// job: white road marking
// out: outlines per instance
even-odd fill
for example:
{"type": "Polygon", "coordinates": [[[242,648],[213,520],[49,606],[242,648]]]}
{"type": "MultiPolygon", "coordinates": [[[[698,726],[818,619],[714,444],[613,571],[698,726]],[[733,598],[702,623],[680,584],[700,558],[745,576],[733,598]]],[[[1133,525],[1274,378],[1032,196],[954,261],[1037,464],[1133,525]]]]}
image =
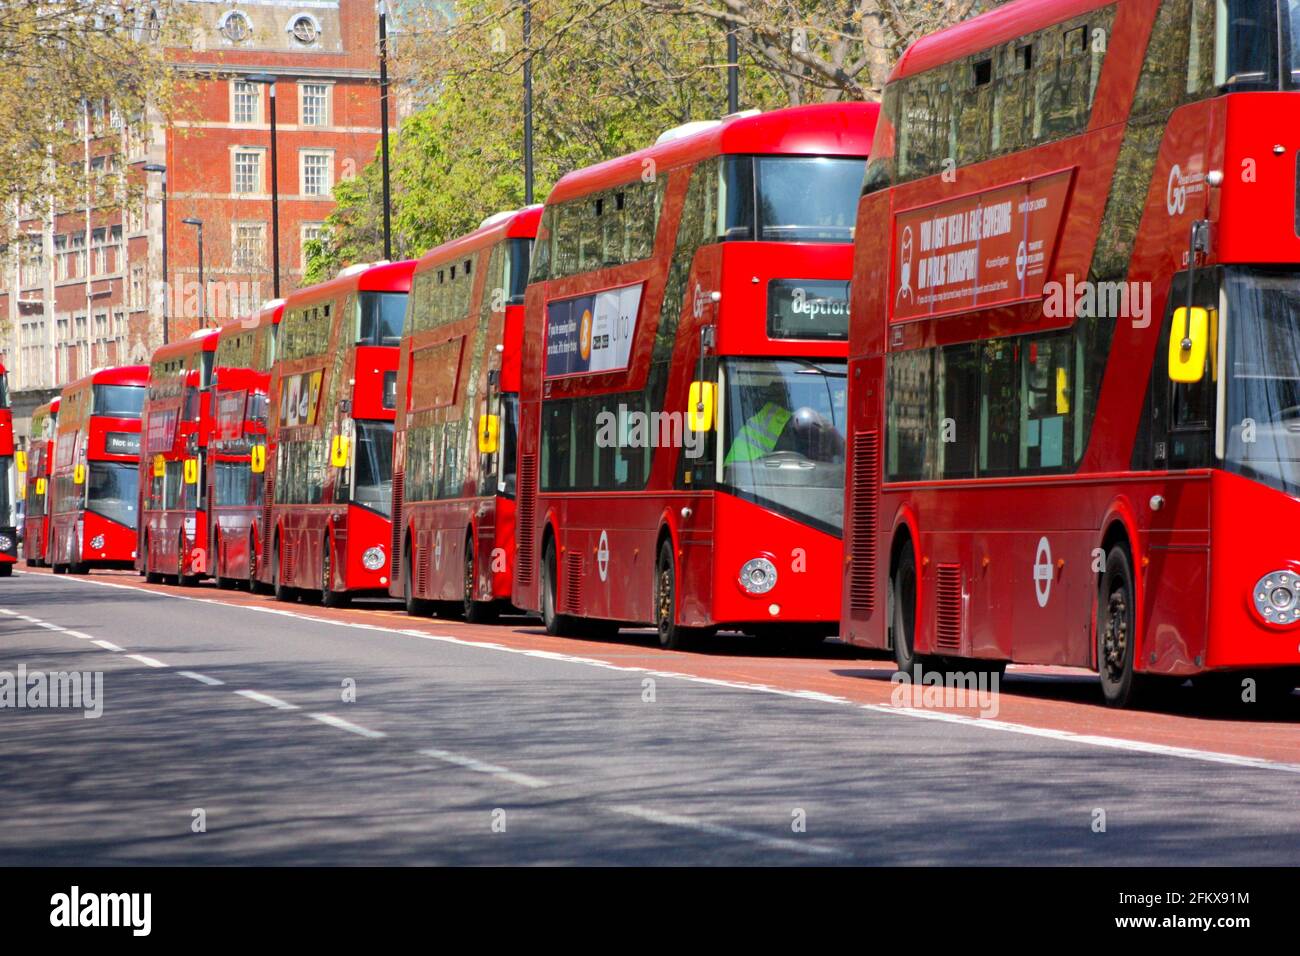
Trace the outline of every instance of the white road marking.
{"type": "Polygon", "coordinates": [[[384,732],[369,729],[328,713],[310,713],[309,716],[313,719],[330,726],[371,739],[377,739],[387,737],[384,732]]]}
{"type": "Polygon", "coordinates": [[[140,654],[126,654],[128,658],[135,660],[147,666],[154,668],[164,668],[169,667],[165,663],[155,658],[140,654]]]}
{"type": "Polygon", "coordinates": [[[503,767],[483,762],[471,757],[435,748],[428,748],[418,751],[422,754],[443,762],[484,774],[492,775],[526,788],[535,789],[549,786],[548,782],[536,777],[516,772],[503,767]]]}
{"type": "Polygon", "coordinates": [[[219,679],[189,670],[176,671],[180,675],[208,686],[223,686],[225,682],[219,679]]]}
{"type": "Polygon", "coordinates": [[[765,684],[709,678],[652,668],[617,664],[592,658],[533,649],[511,647],[498,643],[424,632],[411,628],[398,628],[322,618],[285,609],[231,603],[221,600],[147,590],[137,586],[90,579],[45,576],[66,586],[85,584],[128,590],[153,598],[189,601],[290,617],[316,625],[325,624],[357,630],[399,635],[483,650],[489,650],[623,672],[682,680],[694,683],[846,706],[913,718],[946,720],[973,728],[1045,737],[1072,744],[1239,766],[1252,769],[1300,773],[1300,765],[1193,748],[1179,748],[1123,738],[1085,735],[938,711],[894,707],[883,704],[859,704],[848,699],[809,690],[775,688],[765,684]]]}
{"type": "Polygon", "coordinates": [[[0,608],[0,613],[10,616],[17,616],[18,612],[10,609],[4,608],[0,608]]]}
{"type": "Polygon", "coordinates": [[[64,630],[62,627],[45,621],[37,621],[38,626],[47,629],[60,632],[64,630]]]}
{"type": "Polygon", "coordinates": [[[844,851],[791,838],[776,837],[765,833],[740,829],[678,814],[667,813],[636,805],[619,805],[606,808],[614,812],[657,824],[686,829],[714,836],[739,840],[778,849],[820,856],[842,856],[844,851]]]}
{"type": "Polygon", "coordinates": [[[109,641],[100,639],[92,639],[92,643],[106,650],[119,653],[124,652],[125,649],[109,641]]]}
{"type": "Polygon", "coordinates": [[[878,704],[859,705],[865,710],[903,716],[909,716],[977,727],[983,729],[1046,738],[1064,742],[1161,756],[1165,756],[1258,769],[1300,774],[1300,764],[1288,763],[1259,758],[1095,735],[1076,734],[1072,731],[1024,725],[948,712],[896,707],[878,704]]]}
{"type": "Polygon", "coordinates": [[[282,710],[299,710],[299,706],[269,695],[254,690],[244,689],[234,691],[235,694],[242,696],[254,701],[282,710]]]}
{"type": "Polygon", "coordinates": [[[95,640],[94,636],[77,630],[65,629],[64,633],[79,639],[91,641],[95,640]]]}

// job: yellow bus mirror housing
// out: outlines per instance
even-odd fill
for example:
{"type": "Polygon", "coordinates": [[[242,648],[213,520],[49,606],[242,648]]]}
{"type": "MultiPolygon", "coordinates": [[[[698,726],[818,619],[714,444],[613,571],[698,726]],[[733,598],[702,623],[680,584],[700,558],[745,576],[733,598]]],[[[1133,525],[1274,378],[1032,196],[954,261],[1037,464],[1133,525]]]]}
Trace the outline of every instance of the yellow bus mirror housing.
{"type": "Polygon", "coordinates": [[[160,454],[154,457],[152,465],[152,473],[154,478],[162,478],[165,474],[165,461],[163,456],[160,454]]]}
{"type": "Polygon", "coordinates": [[[265,471],[266,461],[266,446],[261,444],[252,446],[250,454],[250,467],[253,474],[261,474],[265,471]]]}
{"type": "Polygon", "coordinates": [[[26,472],[28,467],[28,461],[26,452],[22,450],[15,451],[15,461],[18,472],[26,472]]]}
{"type": "Polygon", "coordinates": [[[85,465],[79,463],[74,466],[73,478],[75,486],[84,484],[86,475],[85,465]]]}
{"type": "Polygon", "coordinates": [[[186,484],[192,485],[197,484],[199,475],[199,463],[197,458],[186,458],[183,464],[183,477],[186,484]]]}
{"type": "Polygon", "coordinates": [[[350,440],[346,437],[341,435],[337,435],[332,439],[331,450],[331,463],[334,468],[343,468],[348,465],[350,454],[350,440]]]}
{"type": "Polygon", "coordinates": [[[688,427],[691,432],[701,433],[712,430],[717,387],[715,382],[695,381],[690,384],[688,403],[688,427]]]}
{"type": "Polygon", "coordinates": [[[1168,374],[1172,382],[1189,384],[1199,382],[1204,376],[1209,334],[1209,310],[1199,307],[1179,307],[1173,313],[1170,335],[1168,359],[1168,374]]]}
{"type": "Polygon", "coordinates": [[[485,414],[480,416],[478,434],[478,447],[480,454],[494,454],[498,447],[499,423],[499,416],[495,414],[485,414]]]}
{"type": "Polygon", "coordinates": [[[46,479],[42,478],[37,478],[35,485],[35,493],[38,495],[44,495],[46,492],[46,479]]]}

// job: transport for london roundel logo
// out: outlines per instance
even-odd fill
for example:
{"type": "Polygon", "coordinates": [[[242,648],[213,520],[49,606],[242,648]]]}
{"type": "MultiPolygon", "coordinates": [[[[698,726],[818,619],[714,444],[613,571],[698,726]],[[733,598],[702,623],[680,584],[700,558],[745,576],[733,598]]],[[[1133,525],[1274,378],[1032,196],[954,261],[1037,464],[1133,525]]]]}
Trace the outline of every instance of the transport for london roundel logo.
{"type": "Polygon", "coordinates": [[[1050,597],[1053,575],[1052,557],[1050,543],[1047,537],[1043,535],[1038,542],[1033,569],[1033,575],[1037,601],[1040,607],[1046,607],[1050,597]]]}
{"type": "Polygon", "coordinates": [[[579,344],[581,356],[584,361],[590,358],[592,342],[592,314],[590,309],[584,309],[581,319],[579,344]]]}

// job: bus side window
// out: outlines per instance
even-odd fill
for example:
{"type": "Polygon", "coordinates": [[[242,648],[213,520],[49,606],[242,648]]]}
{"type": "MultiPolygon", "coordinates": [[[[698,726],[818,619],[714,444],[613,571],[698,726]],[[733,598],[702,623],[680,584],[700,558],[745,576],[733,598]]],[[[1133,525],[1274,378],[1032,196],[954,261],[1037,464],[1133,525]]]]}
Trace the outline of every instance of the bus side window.
{"type": "Polygon", "coordinates": [[[918,480],[930,477],[930,460],[929,437],[932,432],[931,400],[932,354],[930,350],[892,352],[888,357],[888,373],[886,479],[895,481],[918,480]]]}
{"type": "Polygon", "coordinates": [[[972,343],[944,347],[938,351],[935,366],[935,387],[938,441],[936,445],[937,470],[939,478],[961,478],[974,476],[977,426],[975,412],[975,401],[979,386],[979,362],[976,344],[972,343]]]}
{"type": "Polygon", "coordinates": [[[980,475],[1009,475],[1017,472],[1017,451],[1019,444],[1019,394],[1017,383],[1019,346],[1018,340],[988,340],[981,343],[980,372],[981,382],[979,420],[980,434],[979,469],[980,475]]]}
{"type": "Polygon", "coordinates": [[[1055,471],[1073,463],[1072,396],[1070,380],[1073,376],[1071,353],[1072,338],[1067,334],[1058,334],[1030,339],[1022,344],[1020,471],[1026,472],[1055,471]]]}

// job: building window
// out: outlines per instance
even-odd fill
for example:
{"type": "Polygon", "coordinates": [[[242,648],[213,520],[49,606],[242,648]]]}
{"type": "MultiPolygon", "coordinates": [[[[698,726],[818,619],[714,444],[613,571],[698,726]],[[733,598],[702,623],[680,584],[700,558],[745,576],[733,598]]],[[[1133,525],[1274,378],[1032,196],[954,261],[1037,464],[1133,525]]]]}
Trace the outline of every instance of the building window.
{"type": "Polygon", "coordinates": [[[307,265],[307,245],[311,242],[322,239],[326,232],[324,223],[315,222],[311,223],[303,223],[301,227],[300,256],[300,266],[305,272],[307,265]]]}
{"type": "Polygon", "coordinates": [[[232,267],[240,271],[258,271],[265,265],[265,223],[245,223],[233,223],[232,232],[232,267]]]}
{"type": "Polygon", "coordinates": [[[242,80],[234,80],[232,84],[232,122],[240,124],[254,124],[260,122],[261,93],[258,85],[242,80]]]}
{"type": "Polygon", "coordinates": [[[92,275],[100,276],[106,274],[108,270],[107,257],[106,234],[104,229],[95,229],[92,234],[92,275]]]}
{"type": "Polygon", "coordinates": [[[329,196],[333,187],[332,168],[333,151],[313,150],[300,150],[301,194],[309,196],[329,196]]]}
{"type": "Polygon", "coordinates": [[[251,32],[251,25],[246,15],[237,11],[230,11],[225,14],[219,24],[219,29],[222,35],[229,41],[233,43],[242,42],[248,38],[251,32]]]}
{"type": "Polygon", "coordinates": [[[321,83],[302,83],[300,87],[300,105],[301,125],[308,126],[328,126],[330,122],[330,85],[321,83]]]}
{"type": "Polygon", "coordinates": [[[131,270],[129,305],[135,308],[139,308],[145,305],[145,284],[144,265],[135,265],[131,270]]]}
{"type": "Polygon", "coordinates": [[[236,149],[233,154],[233,192],[239,194],[262,193],[262,151],[254,149],[236,149]]]}
{"type": "Polygon", "coordinates": [[[297,42],[307,45],[315,43],[319,38],[320,31],[318,23],[311,15],[303,14],[294,18],[289,25],[289,31],[297,42]]]}

